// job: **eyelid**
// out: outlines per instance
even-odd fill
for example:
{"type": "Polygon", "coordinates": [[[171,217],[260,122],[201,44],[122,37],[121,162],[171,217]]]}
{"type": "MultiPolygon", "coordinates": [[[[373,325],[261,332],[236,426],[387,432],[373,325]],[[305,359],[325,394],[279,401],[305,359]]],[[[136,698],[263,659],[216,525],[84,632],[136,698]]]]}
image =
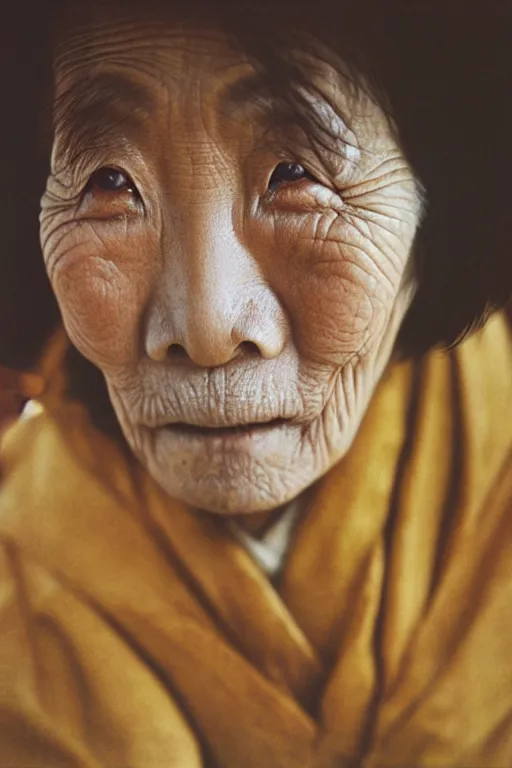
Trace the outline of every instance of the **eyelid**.
{"type": "Polygon", "coordinates": [[[334,192],[338,192],[335,184],[330,176],[327,172],[326,168],[321,166],[320,162],[316,163],[289,155],[285,159],[278,162],[295,162],[301,165],[304,169],[308,176],[296,181],[284,182],[282,186],[288,187],[306,182],[320,185],[334,192]]]}
{"type": "MultiPolygon", "coordinates": [[[[91,171],[85,183],[83,182],[79,193],[75,210],[75,218],[82,220],[96,220],[107,221],[118,218],[123,218],[130,213],[134,214],[138,211],[145,218],[147,214],[147,207],[140,190],[140,185],[129,172],[118,165],[110,163],[99,165],[91,171]],[[126,196],[124,200],[119,196],[128,194],[126,189],[118,192],[111,192],[111,204],[112,208],[116,205],[120,208],[124,206],[124,210],[120,210],[109,215],[103,215],[93,208],[96,202],[97,207],[102,205],[98,198],[94,201],[92,197],[92,192],[89,187],[95,173],[105,167],[115,169],[127,176],[132,183],[134,188],[133,192],[129,192],[130,202],[126,202],[126,196]],[[86,200],[91,194],[91,201],[86,200]]],[[[108,204],[109,191],[104,191],[105,199],[103,203],[105,213],[108,204]]]]}
{"type": "Polygon", "coordinates": [[[267,147],[268,154],[263,161],[268,171],[271,166],[270,175],[274,172],[281,163],[288,164],[297,164],[303,167],[306,172],[317,179],[319,183],[328,183],[326,177],[325,170],[321,170],[321,162],[311,151],[310,147],[302,146],[302,143],[292,142],[284,144],[273,138],[267,147]]]}
{"type": "MultiPolygon", "coordinates": [[[[80,194],[82,198],[88,193],[90,185],[94,178],[95,174],[104,169],[111,169],[125,176],[133,187],[131,194],[134,194],[138,199],[142,200],[141,187],[141,183],[135,178],[135,174],[130,172],[120,164],[108,161],[100,163],[96,162],[94,167],[88,171],[87,178],[81,182],[80,186],[81,190],[80,194]]],[[[128,191],[121,189],[119,190],[112,190],[110,194],[121,194],[128,191]]],[[[108,190],[104,190],[104,194],[109,194],[108,190]]]]}
{"type": "Polygon", "coordinates": [[[54,173],[66,178],[75,190],[82,190],[88,182],[91,175],[102,167],[109,167],[116,168],[130,177],[139,190],[140,185],[134,174],[132,169],[135,167],[146,168],[146,164],[138,146],[123,136],[115,141],[108,141],[102,145],[100,141],[94,141],[72,148],[71,141],[66,145],[60,142],[57,136],[52,161],[55,166],[54,173]],[[126,167],[130,165],[130,170],[126,167]]]}
{"type": "Polygon", "coordinates": [[[321,210],[334,210],[339,213],[344,207],[344,200],[340,186],[334,179],[334,169],[330,170],[326,163],[322,163],[321,158],[305,159],[306,153],[289,152],[279,152],[274,157],[274,170],[280,162],[295,162],[301,165],[313,178],[304,177],[296,181],[284,182],[274,188],[268,186],[261,200],[264,205],[276,206],[298,214],[317,213],[321,210]]]}
{"type": "MultiPolygon", "coordinates": [[[[126,178],[133,186],[135,191],[139,196],[138,186],[135,182],[130,174],[122,168],[118,166],[110,164],[107,165],[103,164],[90,173],[87,181],[84,186],[85,191],[91,184],[95,175],[99,173],[100,171],[109,169],[118,173],[126,177],[126,178]]],[[[125,191],[126,190],[111,190],[112,193],[125,191]]],[[[105,192],[109,192],[106,189],[105,192]]]]}

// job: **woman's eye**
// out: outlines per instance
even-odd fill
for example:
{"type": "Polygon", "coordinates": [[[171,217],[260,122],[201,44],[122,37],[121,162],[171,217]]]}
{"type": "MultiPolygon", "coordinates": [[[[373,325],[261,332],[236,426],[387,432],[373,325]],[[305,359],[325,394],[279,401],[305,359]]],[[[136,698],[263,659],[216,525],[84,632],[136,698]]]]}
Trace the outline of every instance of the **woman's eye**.
{"type": "Polygon", "coordinates": [[[296,162],[281,162],[276,167],[273,172],[269,182],[269,190],[274,190],[280,185],[284,183],[293,183],[305,178],[313,181],[317,181],[302,165],[296,162]]]}
{"type": "Polygon", "coordinates": [[[137,193],[135,185],[128,175],[118,169],[110,167],[103,167],[94,172],[90,178],[87,187],[87,191],[98,190],[105,192],[124,192],[137,193]]]}

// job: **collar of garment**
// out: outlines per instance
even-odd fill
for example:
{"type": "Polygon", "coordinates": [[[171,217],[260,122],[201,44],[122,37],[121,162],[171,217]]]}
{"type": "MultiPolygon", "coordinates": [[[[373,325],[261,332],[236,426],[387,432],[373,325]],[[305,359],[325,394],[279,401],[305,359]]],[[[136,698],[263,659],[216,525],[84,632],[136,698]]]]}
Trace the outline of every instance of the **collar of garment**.
{"type": "Polygon", "coordinates": [[[286,508],[277,519],[265,532],[261,537],[253,535],[237,522],[228,520],[228,527],[236,539],[246,550],[257,564],[271,580],[278,576],[284,564],[287,553],[290,547],[295,527],[299,518],[301,507],[299,500],[293,500],[286,508]]]}

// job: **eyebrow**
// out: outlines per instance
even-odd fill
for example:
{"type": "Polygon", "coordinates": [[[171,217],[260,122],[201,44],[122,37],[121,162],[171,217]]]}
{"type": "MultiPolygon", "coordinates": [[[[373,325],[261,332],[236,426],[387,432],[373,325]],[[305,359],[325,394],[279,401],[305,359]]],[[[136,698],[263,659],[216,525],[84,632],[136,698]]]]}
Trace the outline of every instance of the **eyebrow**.
{"type": "Polygon", "coordinates": [[[223,95],[220,106],[227,114],[246,109],[259,111],[263,116],[272,113],[273,127],[284,132],[293,127],[299,127],[321,146],[324,141],[332,141],[339,149],[355,148],[340,132],[340,125],[346,131],[349,121],[346,116],[315,89],[311,92],[308,99],[305,95],[311,88],[306,77],[299,81],[290,80],[288,92],[289,97],[295,92],[295,98],[286,98],[269,76],[262,73],[254,72],[229,85],[223,95]]]}
{"type": "MultiPolygon", "coordinates": [[[[149,89],[119,72],[102,71],[88,78],[75,79],[54,101],[54,129],[60,144],[59,160],[71,168],[78,167],[99,151],[126,143],[130,134],[135,132],[152,113],[155,107],[155,100],[149,89]]],[[[271,79],[260,72],[252,72],[227,86],[220,98],[219,107],[227,116],[247,110],[259,112],[263,120],[272,114],[273,127],[282,131],[283,138],[288,130],[299,125],[321,145],[330,133],[329,127],[311,108],[299,115],[296,108],[278,93],[271,79]]],[[[347,144],[340,137],[336,137],[341,149],[347,144]]]]}
{"type": "Polygon", "coordinates": [[[103,72],[88,78],[75,81],[57,97],[54,103],[54,129],[60,140],[67,160],[73,164],[77,157],[92,146],[96,147],[108,145],[115,138],[119,139],[121,128],[123,133],[139,127],[150,115],[154,102],[149,91],[144,87],[119,73],[103,72]]]}
{"type": "MultiPolygon", "coordinates": [[[[103,147],[120,140],[120,134],[133,131],[149,117],[155,105],[154,99],[148,89],[118,72],[100,72],[91,77],[73,81],[55,100],[53,110],[54,117],[53,122],[55,132],[59,137],[64,156],[70,165],[74,165],[78,157],[89,150],[103,147]]],[[[247,108],[269,108],[276,97],[266,78],[258,73],[252,73],[227,86],[221,98],[219,107],[228,115],[247,108]]]]}
{"type": "Polygon", "coordinates": [[[276,96],[270,85],[269,79],[262,74],[254,72],[243,77],[229,85],[225,90],[221,99],[221,107],[227,115],[244,108],[254,106],[270,106],[276,100],[276,96]]]}

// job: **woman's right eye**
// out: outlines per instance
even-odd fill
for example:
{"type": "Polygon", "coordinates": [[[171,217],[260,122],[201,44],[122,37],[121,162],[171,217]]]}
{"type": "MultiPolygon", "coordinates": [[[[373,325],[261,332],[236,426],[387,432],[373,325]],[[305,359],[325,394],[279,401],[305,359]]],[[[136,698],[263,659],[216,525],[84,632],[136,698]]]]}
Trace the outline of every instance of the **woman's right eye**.
{"type": "Polygon", "coordinates": [[[125,172],[113,167],[102,167],[94,172],[91,176],[86,187],[86,191],[91,192],[98,191],[102,193],[122,193],[127,192],[133,194],[138,194],[136,186],[131,179],[125,172]]]}

